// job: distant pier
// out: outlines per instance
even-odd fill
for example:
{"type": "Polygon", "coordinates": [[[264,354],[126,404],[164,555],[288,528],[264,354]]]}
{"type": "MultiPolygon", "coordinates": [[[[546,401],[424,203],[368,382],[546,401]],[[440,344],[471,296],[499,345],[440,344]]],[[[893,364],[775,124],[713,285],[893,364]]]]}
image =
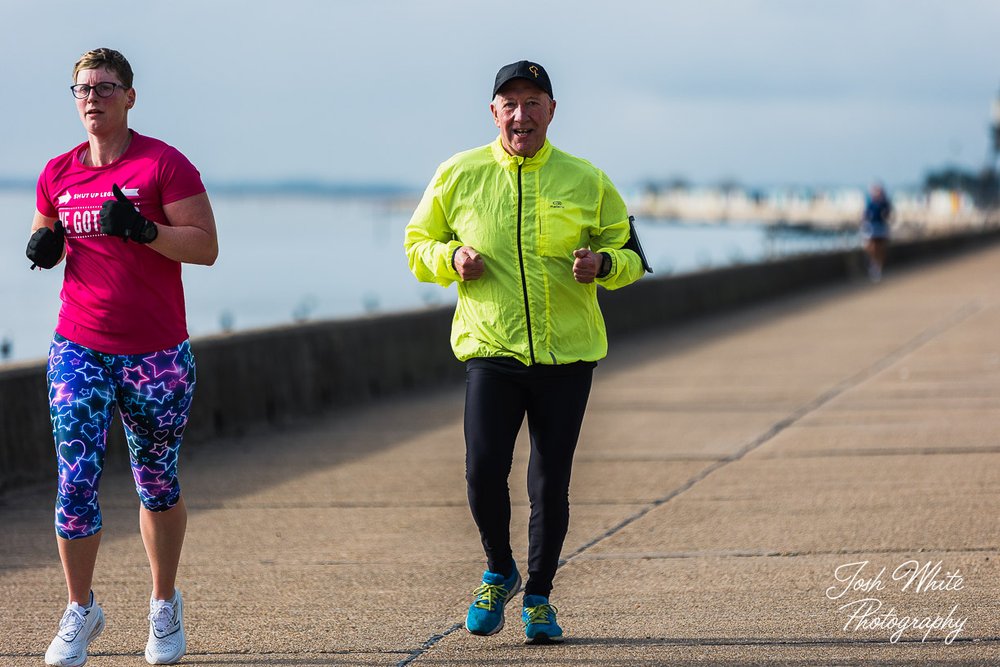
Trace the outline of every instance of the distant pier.
{"type": "MultiPolygon", "coordinates": [[[[850,189],[823,191],[754,193],[741,190],[678,188],[644,193],[631,203],[632,210],[642,219],[677,220],[696,222],[758,222],[819,230],[838,231],[857,229],[864,209],[865,193],[859,189],[850,189]]],[[[894,235],[909,238],[951,233],[1000,225],[1000,211],[978,209],[965,193],[935,189],[927,194],[893,193],[894,216],[892,223],[894,235]]]]}

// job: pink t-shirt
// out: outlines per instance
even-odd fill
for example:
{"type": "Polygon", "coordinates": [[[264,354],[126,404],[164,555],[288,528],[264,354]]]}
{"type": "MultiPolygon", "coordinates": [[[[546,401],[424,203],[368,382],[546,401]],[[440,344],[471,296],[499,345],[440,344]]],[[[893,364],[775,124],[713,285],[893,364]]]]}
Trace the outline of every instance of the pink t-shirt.
{"type": "Polygon", "coordinates": [[[104,200],[113,199],[112,186],[117,184],[145,218],[169,226],[163,206],[205,192],[199,172],[179,151],[163,142],[132,131],[132,141],[123,156],[104,167],[84,167],[81,159],[88,146],[86,142],[48,162],[39,178],[36,192],[37,209],[43,216],[61,219],[66,232],[67,249],[61,307],[56,331],[67,339],[94,350],[116,354],[136,354],[172,348],[188,338],[180,263],[164,256],[145,245],[102,234],[99,215],[104,200]]]}

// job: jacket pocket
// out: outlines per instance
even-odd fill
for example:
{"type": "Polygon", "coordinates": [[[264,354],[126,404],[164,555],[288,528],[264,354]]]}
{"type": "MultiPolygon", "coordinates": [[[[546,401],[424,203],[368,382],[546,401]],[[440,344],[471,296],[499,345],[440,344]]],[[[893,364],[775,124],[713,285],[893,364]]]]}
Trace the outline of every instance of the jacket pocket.
{"type": "Polygon", "coordinates": [[[540,216],[540,228],[539,251],[542,256],[572,258],[572,252],[581,247],[586,247],[589,243],[589,237],[584,227],[580,209],[565,202],[553,201],[542,212],[540,216]]]}

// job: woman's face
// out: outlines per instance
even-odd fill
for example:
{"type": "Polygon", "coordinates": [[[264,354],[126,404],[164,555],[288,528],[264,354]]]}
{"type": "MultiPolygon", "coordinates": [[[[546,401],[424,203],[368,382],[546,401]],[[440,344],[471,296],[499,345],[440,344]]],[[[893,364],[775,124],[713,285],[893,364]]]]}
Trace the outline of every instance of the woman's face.
{"type": "Polygon", "coordinates": [[[85,99],[76,99],[77,108],[86,131],[90,134],[99,136],[127,129],[128,125],[127,118],[128,111],[135,103],[135,92],[133,88],[125,89],[116,74],[105,68],[79,70],[75,83],[88,85],[92,88],[85,99]],[[112,83],[117,85],[111,95],[102,98],[94,87],[102,83],[112,83]]]}

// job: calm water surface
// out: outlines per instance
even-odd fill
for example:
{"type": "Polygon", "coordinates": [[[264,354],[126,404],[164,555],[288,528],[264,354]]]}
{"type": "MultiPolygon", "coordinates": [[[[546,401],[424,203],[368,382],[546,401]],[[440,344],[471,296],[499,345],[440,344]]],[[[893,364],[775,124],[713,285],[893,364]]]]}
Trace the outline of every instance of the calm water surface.
{"type": "MultiPolygon", "coordinates": [[[[220,237],[220,257],[213,267],[185,265],[183,270],[190,335],[194,336],[318,319],[341,318],[454,303],[456,290],[418,282],[410,275],[402,248],[403,230],[412,211],[412,203],[360,198],[320,198],[269,196],[212,196],[220,237]]],[[[34,208],[33,191],[0,191],[0,213],[4,222],[0,234],[5,250],[0,267],[0,340],[9,346],[8,360],[44,358],[58,314],[62,269],[29,272],[24,252],[34,208]]],[[[639,233],[656,277],[803,252],[840,248],[857,242],[852,236],[829,236],[788,232],[775,235],[762,225],[747,223],[701,225],[638,221],[639,233]]]]}

